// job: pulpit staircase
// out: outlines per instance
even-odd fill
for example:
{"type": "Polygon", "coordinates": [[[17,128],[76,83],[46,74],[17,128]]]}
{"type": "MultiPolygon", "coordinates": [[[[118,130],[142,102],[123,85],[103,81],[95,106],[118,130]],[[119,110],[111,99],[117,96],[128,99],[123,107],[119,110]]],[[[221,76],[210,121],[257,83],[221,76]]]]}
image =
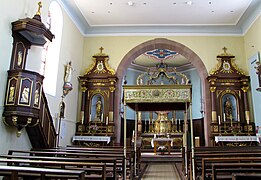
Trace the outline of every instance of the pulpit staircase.
{"type": "Polygon", "coordinates": [[[42,91],[42,96],[40,103],[40,107],[39,120],[38,124],[33,127],[26,127],[26,130],[32,146],[34,148],[46,148],[55,147],[56,145],[57,136],[53,121],[48,105],[47,99],[44,92],[42,91]]]}

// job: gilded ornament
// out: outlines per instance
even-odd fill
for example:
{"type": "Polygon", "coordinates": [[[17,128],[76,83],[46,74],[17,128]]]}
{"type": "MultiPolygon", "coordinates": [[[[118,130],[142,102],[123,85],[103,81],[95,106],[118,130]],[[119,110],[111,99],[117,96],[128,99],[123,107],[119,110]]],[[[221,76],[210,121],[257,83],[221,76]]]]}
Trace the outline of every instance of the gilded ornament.
{"type": "Polygon", "coordinates": [[[94,55],[95,56],[108,56],[108,55],[102,52],[104,49],[105,48],[101,47],[99,48],[100,52],[94,55]]]}
{"type": "Polygon", "coordinates": [[[91,71],[95,66],[96,62],[96,58],[92,58],[93,62],[89,68],[85,71],[85,75],[87,75],[91,73],[91,71]]]}
{"type": "Polygon", "coordinates": [[[38,9],[36,14],[39,15],[41,15],[41,12],[40,11],[42,7],[42,3],[40,2],[38,2],[38,9]]]}
{"type": "Polygon", "coordinates": [[[224,61],[222,65],[222,70],[221,68],[220,72],[225,73],[233,73],[234,72],[231,68],[231,66],[229,62],[228,61],[224,61]]]}
{"type": "Polygon", "coordinates": [[[216,65],[212,70],[211,68],[210,75],[212,75],[217,74],[219,69],[221,68],[222,63],[221,62],[221,58],[217,58],[218,63],[216,65]]]}
{"type": "Polygon", "coordinates": [[[115,75],[115,71],[109,66],[108,62],[109,58],[105,58],[104,62],[105,64],[106,69],[110,72],[107,72],[112,75],[115,75]]]}
{"type": "Polygon", "coordinates": [[[227,49],[228,48],[224,47],[222,49],[224,52],[217,56],[234,56],[231,54],[227,53],[227,49]]]}
{"type": "Polygon", "coordinates": [[[212,93],[216,91],[216,87],[210,87],[210,90],[212,93]]]}
{"type": "Polygon", "coordinates": [[[188,86],[187,89],[178,89],[177,87],[175,90],[173,86],[168,88],[160,88],[160,85],[157,89],[148,87],[149,88],[143,89],[136,89],[135,87],[132,89],[125,89],[124,92],[125,101],[134,102],[181,102],[189,102],[191,97],[191,93],[190,88],[192,86],[188,86]]]}
{"type": "Polygon", "coordinates": [[[235,58],[230,59],[233,60],[231,62],[233,67],[234,67],[239,75],[245,75],[245,72],[241,69],[239,68],[235,62],[235,58]]]}
{"type": "Polygon", "coordinates": [[[84,92],[88,91],[87,90],[87,88],[85,87],[81,87],[81,90],[84,92]]]}
{"type": "Polygon", "coordinates": [[[244,93],[246,93],[248,91],[249,87],[243,87],[241,88],[244,93]]]}
{"type": "Polygon", "coordinates": [[[113,87],[109,87],[110,92],[114,92],[115,90],[115,88],[113,87]]]}
{"type": "Polygon", "coordinates": [[[99,83],[95,83],[92,85],[97,86],[105,86],[105,84],[103,83],[97,82],[99,83]]]}

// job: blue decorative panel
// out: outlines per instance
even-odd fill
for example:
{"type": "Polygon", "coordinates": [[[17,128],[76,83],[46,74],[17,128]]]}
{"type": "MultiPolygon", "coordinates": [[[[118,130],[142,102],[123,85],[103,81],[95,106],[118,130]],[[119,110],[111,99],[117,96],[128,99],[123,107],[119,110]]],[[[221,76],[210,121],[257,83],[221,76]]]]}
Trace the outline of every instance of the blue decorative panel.
{"type": "Polygon", "coordinates": [[[169,49],[154,49],[156,50],[149,51],[144,54],[151,57],[152,57],[159,60],[164,60],[169,58],[177,54],[177,52],[168,50],[169,49]]]}

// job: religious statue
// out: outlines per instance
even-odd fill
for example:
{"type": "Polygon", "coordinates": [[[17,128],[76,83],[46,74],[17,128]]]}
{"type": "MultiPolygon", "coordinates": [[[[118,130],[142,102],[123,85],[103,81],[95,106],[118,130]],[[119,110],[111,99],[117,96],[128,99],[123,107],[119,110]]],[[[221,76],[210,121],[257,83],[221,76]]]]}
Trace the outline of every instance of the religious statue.
{"type": "Polygon", "coordinates": [[[65,75],[64,80],[65,84],[67,82],[69,82],[70,84],[73,70],[71,63],[71,60],[66,66],[65,71],[65,75]]]}
{"type": "Polygon", "coordinates": [[[9,96],[8,101],[10,102],[14,102],[14,98],[15,88],[13,84],[12,84],[9,91],[9,96]]]}
{"type": "Polygon", "coordinates": [[[224,104],[224,108],[225,116],[226,120],[232,120],[232,105],[231,101],[229,97],[226,97],[225,103],[224,104]]]}
{"type": "Polygon", "coordinates": [[[35,91],[34,102],[34,104],[38,106],[39,104],[39,99],[40,93],[39,95],[39,91],[38,87],[35,91]]]}
{"type": "Polygon", "coordinates": [[[22,96],[20,100],[20,102],[27,103],[29,102],[29,87],[24,87],[22,92],[22,96]]]}
{"type": "Polygon", "coordinates": [[[96,119],[101,120],[102,118],[102,103],[101,98],[99,95],[96,103],[96,119]]]}

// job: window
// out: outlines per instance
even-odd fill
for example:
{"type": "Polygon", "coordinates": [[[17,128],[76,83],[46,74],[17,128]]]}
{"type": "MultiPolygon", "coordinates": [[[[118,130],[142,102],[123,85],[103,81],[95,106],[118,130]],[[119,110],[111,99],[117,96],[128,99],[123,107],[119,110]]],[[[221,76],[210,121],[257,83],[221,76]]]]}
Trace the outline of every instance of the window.
{"type": "Polygon", "coordinates": [[[55,37],[52,42],[48,43],[44,46],[44,49],[42,57],[41,74],[45,76],[43,85],[45,93],[55,96],[56,94],[57,79],[58,71],[59,60],[60,50],[61,41],[63,25],[63,18],[61,8],[59,4],[55,1],[54,1],[50,3],[49,9],[47,23],[51,31],[55,36],[55,37]]]}

